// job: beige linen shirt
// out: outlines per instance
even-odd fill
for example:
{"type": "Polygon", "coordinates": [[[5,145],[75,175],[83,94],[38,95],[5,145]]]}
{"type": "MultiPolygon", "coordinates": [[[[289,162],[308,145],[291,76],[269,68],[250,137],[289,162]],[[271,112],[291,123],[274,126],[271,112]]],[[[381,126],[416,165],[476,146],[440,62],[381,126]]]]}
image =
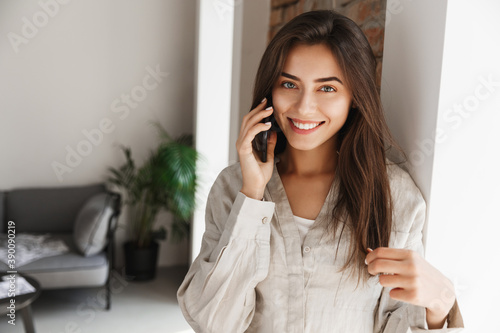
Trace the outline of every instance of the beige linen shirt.
{"type": "MultiPolygon", "coordinates": [[[[378,282],[378,276],[371,277],[367,285],[360,284],[355,291],[357,279],[352,281],[347,279],[348,271],[337,272],[347,257],[349,229],[345,228],[341,237],[338,231],[336,240],[325,229],[332,206],[337,194],[338,180],[334,181],[319,215],[306,235],[303,245],[282,183],[276,167],[279,158],[275,157],[273,174],[266,187],[263,201],[252,199],[240,192],[242,181],[240,164],[236,163],[224,169],[218,176],[209,193],[206,209],[206,228],[203,238],[200,253],[191,266],[177,294],[180,306],[186,319],[196,332],[234,333],[238,332],[281,333],[335,333],[396,333],[419,332],[427,330],[425,308],[394,300],[389,297],[390,288],[382,287],[378,282]],[[338,245],[339,251],[335,261],[335,253],[338,245]]],[[[396,165],[387,165],[394,205],[393,224],[389,247],[412,249],[423,255],[422,231],[426,212],[426,204],[419,190],[407,172],[396,165]]],[[[443,328],[428,331],[435,332],[461,332],[463,321],[456,301],[443,328]]]]}

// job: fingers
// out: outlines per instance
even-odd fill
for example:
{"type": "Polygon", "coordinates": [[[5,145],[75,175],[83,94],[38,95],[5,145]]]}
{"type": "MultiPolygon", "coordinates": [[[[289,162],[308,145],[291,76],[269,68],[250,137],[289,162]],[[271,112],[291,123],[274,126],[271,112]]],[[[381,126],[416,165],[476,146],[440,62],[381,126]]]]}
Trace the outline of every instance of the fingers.
{"type": "Polygon", "coordinates": [[[263,131],[269,130],[272,124],[267,124],[260,122],[265,118],[271,116],[273,112],[273,108],[271,107],[264,109],[266,100],[263,100],[259,105],[242,118],[243,119],[240,130],[239,137],[237,141],[237,150],[242,154],[248,155],[252,152],[252,148],[251,144],[253,140],[257,134],[263,131]]]}
{"type": "Polygon", "coordinates": [[[261,131],[269,130],[272,124],[258,123],[246,131],[242,130],[240,133],[240,137],[238,138],[236,146],[241,158],[242,155],[251,155],[253,151],[252,145],[252,141],[258,133],[263,132],[261,131]]]}
{"type": "Polygon", "coordinates": [[[273,131],[270,131],[270,137],[267,144],[267,162],[272,161],[269,163],[273,163],[274,159],[274,149],[276,145],[277,141],[277,133],[273,131]]]}
{"type": "Polygon", "coordinates": [[[243,122],[244,124],[251,118],[260,111],[265,109],[267,99],[263,99],[258,105],[243,117],[243,122]]]}
{"type": "Polygon", "coordinates": [[[416,281],[414,278],[395,274],[397,275],[380,275],[379,278],[379,282],[383,287],[392,288],[401,288],[407,290],[416,288],[415,281],[416,281]]]}
{"type": "Polygon", "coordinates": [[[268,130],[271,126],[270,124],[267,125],[261,122],[264,118],[268,117],[272,114],[273,110],[263,110],[258,114],[251,118],[246,120],[246,122],[242,123],[242,126],[240,130],[240,136],[247,136],[250,132],[252,135],[250,141],[254,138],[256,134],[264,130],[268,130]]]}
{"type": "Polygon", "coordinates": [[[269,106],[269,108],[262,110],[255,114],[251,117],[246,120],[246,122],[242,123],[242,130],[247,131],[258,123],[259,123],[265,118],[271,116],[273,112],[273,108],[269,106]]]}
{"type": "Polygon", "coordinates": [[[407,290],[399,288],[393,288],[389,293],[391,299],[397,300],[410,303],[409,301],[410,299],[408,294],[409,294],[407,290]]]}
{"type": "Polygon", "coordinates": [[[271,126],[271,124],[269,123],[258,123],[249,129],[244,138],[245,142],[250,142],[254,139],[257,134],[263,131],[269,130],[271,126]]]}
{"type": "Polygon", "coordinates": [[[243,130],[247,125],[251,126],[256,123],[261,121],[264,118],[272,114],[273,111],[272,106],[268,108],[266,108],[266,103],[267,99],[264,99],[260,104],[244,116],[242,121],[242,125],[241,129],[243,130]]]}
{"type": "Polygon", "coordinates": [[[379,247],[367,254],[366,259],[367,264],[370,264],[370,262],[377,258],[389,259],[394,260],[403,260],[414,255],[414,251],[406,249],[400,249],[385,247],[379,247]]]}
{"type": "Polygon", "coordinates": [[[407,269],[405,262],[392,260],[382,259],[376,259],[369,263],[367,268],[369,273],[372,275],[376,275],[380,273],[387,273],[404,274],[407,269]]]}

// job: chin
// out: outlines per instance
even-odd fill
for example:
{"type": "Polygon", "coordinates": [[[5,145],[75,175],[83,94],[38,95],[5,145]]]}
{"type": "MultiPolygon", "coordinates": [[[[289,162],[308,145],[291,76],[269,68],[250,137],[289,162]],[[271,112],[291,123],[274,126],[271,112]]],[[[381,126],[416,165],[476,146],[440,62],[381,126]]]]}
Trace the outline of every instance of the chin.
{"type": "Polygon", "coordinates": [[[299,142],[295,142],[288,140],[288,145],[297,150],[306,151],[312,150],[318,147],[319,145],[316,143],[308,143],[303,141],[299,142]]]}

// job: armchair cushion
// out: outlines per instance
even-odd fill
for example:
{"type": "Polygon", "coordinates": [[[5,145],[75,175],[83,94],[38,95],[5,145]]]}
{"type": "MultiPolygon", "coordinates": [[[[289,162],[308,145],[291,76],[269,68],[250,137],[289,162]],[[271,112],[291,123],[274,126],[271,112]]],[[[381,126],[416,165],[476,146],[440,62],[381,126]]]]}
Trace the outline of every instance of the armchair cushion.
{"type": "MultiPolygon", "coordinates": [[[[51,238],[65,243],[70,248],[68,252],[53,256],[43,258],[26,264],[19,268],[20,272],[36,279],[40,284],[43,289],[53,289],[83,287],[92,287],[105,285],[108,275],[109,265],[105,251],[89,257],[85,257],[78,253],[74,245],[72,233],[66,233],[64,234],[53,234],[51,238]]],[[[10,270],[6,263],[0,262],[0,272],[5,272],[10,270]]]]}
{"type": "Polygon", "coordinates": [[[85,256],[92,256],[102,251],[107,244],[108,223],[113,213],[112,202],[111,196],[106,193],[100,193],[91,197],[85,202],[80,210],[74,223],[73,234],[73,241],[78,251],[85,256]]]}

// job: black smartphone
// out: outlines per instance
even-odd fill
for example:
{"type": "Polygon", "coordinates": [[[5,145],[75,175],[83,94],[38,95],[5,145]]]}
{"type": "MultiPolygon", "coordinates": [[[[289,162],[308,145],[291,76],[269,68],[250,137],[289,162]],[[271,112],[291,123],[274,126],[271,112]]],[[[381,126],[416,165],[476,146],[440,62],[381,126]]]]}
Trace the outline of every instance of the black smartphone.
{"type": "MultiPolygon", "coordinates": [[[[267,162],[267,146],[268,140],[270,136],[270,131],[280,132],[281,130],[277,124],[274,115],[274,109],[272,114],[261,121],[262,123],[271,122],[271,128],[268,130],[260,132],[256,135],[253,141],[252,140],[253,147],[257,152],[260,158],[263,163],[267,162]]],[[[266,108],[272,105],[272,99],[270,95],[266,97],[267,101],[266,108]]]]}

